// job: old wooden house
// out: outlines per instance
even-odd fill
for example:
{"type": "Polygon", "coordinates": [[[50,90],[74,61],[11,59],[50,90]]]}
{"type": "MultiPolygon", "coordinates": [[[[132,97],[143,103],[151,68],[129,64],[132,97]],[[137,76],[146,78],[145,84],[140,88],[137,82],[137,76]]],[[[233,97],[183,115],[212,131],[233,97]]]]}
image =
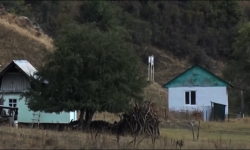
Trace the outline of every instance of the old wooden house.
{"type": "Polygon", "coordinates": [[[196,110],[203,111],[203,117],[205,121],[211,119],[224,120],[226,115],[228,112],[228,96],[227,87],[233,86],[227,82],[206,69],[198,65],[194,65],[178,76],[166,83],[163,87],[168,89],[168,104],[169,110],[180,111],[192,111],[196,110]]]}
{"type": "Polygon", "coordinates": [[[63,112],[59,114],[54,113],[34,112],[30,110],[29,109],[25,103],[24,99],[19,100],[20,96],[20,94],[26,90],[31,87],[30,81],[29,80],[29,76],[33,75],[37,70],[26,60],[13,60],[10,64],[5,67],[0,73],[0,92],[4,99],[5,100],[3,105],[6,106],[14,107],[18,107],[18,122],[23,123],[38,123],[36,122],[43,123],[69,123],[71,119],[77,120],[77,113],[76,111],[72,112],[63,112]]]}

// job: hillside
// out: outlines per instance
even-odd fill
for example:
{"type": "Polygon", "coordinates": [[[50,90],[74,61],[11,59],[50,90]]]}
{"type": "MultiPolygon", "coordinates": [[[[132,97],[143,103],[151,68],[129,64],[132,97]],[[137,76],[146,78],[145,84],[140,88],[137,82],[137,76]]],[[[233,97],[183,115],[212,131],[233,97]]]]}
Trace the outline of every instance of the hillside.
{"type": "MultiPolygon", "coordinates": [[[[52,52],[53,46],[53,40],[45,34],[39,35],[41,36],[36,36],[36,32],[33,28],[21,26],[18,20],[18,16],[15,16],[9,13],[0,16],[0,36],[5,38],[1,38],[0,43],[1,44],[0,51],[0,62],[1,66],[0,67],[1,71],[11,60],[18,59],[26,59],[32,63],[36,67],[42,66],[42,61],[43,57],[46,53],[45,48],[52,52]]],[[[147,45],[144,51],[139,52],[150,55],[154,55],[155,59],[155,80],[156,84],[162,85],[184,71],[194,64],[190,62],[191,56],[189,56],[186,58],[179,58],[169,51],[165,51],[157,48],[151,45],[147,45]]],[[[211,59],[213,58],[208,57],[211,63],[212,68],[208,68],[217,75],[222,76],[221,72],[225,67],[225,62],[218,61],[211,59]]],[[[145,76],[147,73],[147,65],[145,62],[145,76]]],[[[162,88],[158,86],[157,88],[162,88]]]]}
{"type": "MultiPolygon", "coordinates": [[[[123,27],[132,35],[132,39],[136,52],[141,59],[143,63],[144,74],[147,75],[147,60],[149,55],[154,55],[155,59],[155,83],[149,86],[156,91],[163,90],[161,86],[196,63],[201,65],[222,78],[223,72],[229,65],[227,64],[232,60],[233,44],[241,23],[249,20],[250,4],[246,1],[240,3],[236,1],[190,1],[186,2],[182,1],[114,1],[74,1],[70,2],[64,1],[31,1],[21,0],[8,2],[0,1],[0,36],[5,38],[0,38],[0,69],[7,65],[12,59],[26,59],[32,63],[36,68],[43,64],[42,60],[46,53],[52,51],[53,47],[52,39],[57,36],[57,32],[65,25],[70,23],[83,24],[95,22],[100,29],[104,31],[112,27],[123,27]],[[25,16],[38,23],[44,32],[38,36],[36,31],[22,23],[19,16],[25,16]],[[2,4],[10,13],[4,15],[1,11],[2,4]]],[[[237,99],[237,94],[233,93],[231,97],[237,99]]],[[[151,97],[155,97],[153,93],[151,97]]]]}
{"type": "MultiPolygon", "coordinates": [[[[39,23],[43,31],[50,36],[54,38],[60,27],[66,24],[74,22],[80,24],[91,22],[97,22],[101,29],[113,26],[124,26],[132,35],[135,48],[145,65],[145,76],[147,72],[147,58],[150,54],[155,56],[155,81],[161,85],[182,72],[196,63],[198,63],[221,77],[227,61],[231,58],[233,36],[236,30],[236,26],[241,18],[240,13],[237,9],[238,5],[235,1],[228,3],[228,8],[219,9],[225,6],[223,2],[190,2],[186,3],[182,2],[141,2],[137,1],[125,2],[121,1],[113,2],[84,2],[74,1],[70,2],[62,1],[53,2],[47,1],[34,2],[28,1],[21,1],[19,2],[0,2],[7,9],[20,16],[26,16],[39,23]],[[232,14],[229,20],[224,19],[230,14],[232,14]],[[197,7],[202,9],[196,11],[197,7]]],[[[39,66],[43,55],[41,50],[43,46],[52,47],[51,39],[44,35],[37,37],[35,32],[25,26],[28,29],[19,28],[15,23],[19,24],[18,17],[14,18],[18,21],[13,21],[13,17],[9,14],[1,17],[1,29],[10,32],[6,36],[4,45],[1,56],[4,56],[0,63],[4,65],[11,59],[23,57],[23,59],[27,59],[36,66],[39,66]],[[11,48],[11,57],[7,56],[6,51],[11,48]],[[19,47],[19,53],[15,52],[14,47],[19,47]],[[16,34],[20,36],[12,36],[16,34]],[[11,38],[16,40],[8,40],[11,38]],[[12,41],[19,41],[15,43],[12,41]]],[[[5,32],[1,32],[0,34],[5,34],[5,32]]]]}
{"type": "MultiPolygon", "coordinates": [[[[9,14],[7,15],[1,15],[0,22],[0,36],[5,38],[1,38],[0,43],[1,44],[0,51],[0,65],[1,63],[0,69],[7,65],[11,60],[18,59],[26,59],[32,63],[35,67],[39,67],[42,63],[42,59],[45,54],[45,48],[52,50],[53,46],[52,41],[54,41],[45,34],[40,35],[42,36],[36,36],[34,31],[29,27],[24,28],[18,24],[17,17],[10,22],[10,18],[13,18],[13,15],[9,14]]],[[[155,82],[161,85],[168,81],[172,78],[186,70],[193,65],[186,59],[180,59],[172,54],[171,52],[166,52],[150,45],[146,47],[144,52],[150,55],[154,55],[155,59],[155,82]]],[[[224,63],[219,61],[214,60],[212,61],[214,68],[211,68],[213,72],[220,76],[222,75],[221,72],[225,67],[224,63]]],[[[145,65],[145,71],[147,68],[146,63],[145,65]]]]}
{"type": "MultiPolygon", "coordinates": [[[[156,82],[161,85],[162,85],[169,81],[173,78],[180,74],[193,65],[195,64],[189,61],[191,56],[186,57],[188,58],[183,58],[181,59],[177,57],[170,52],[164,52],[164,51],[152,46],[148,46],[146,52],[152,55],[154,55],[155,59],[155,82],[156,82]]],[[[212,59],[211,57],[208,57],[210,64],[211,68],[205,67],[217,75],[221,77],[222,77],[222,72],[225,68],[226,66],[226,62],[221,61],[212,59]]],[[[145,75],[147,72],[147,67],[145,64],[145,75]]]]}
{"type": "MultiPolygon", "coordinates": [[[[13,17],[13,15],[9,14],[7,15],[2,15],[0,21],[0,36],[5,38],[1,38],[0,43],[0,65],[1,63],[0,69],[2,70],[11,60],[18,59],[25,59],[27,60],[36,67],[40,67],[43,63],[42,61],[44,56],[45,56],[46,52],[51,52],[53,49],[52,41],[54,41],[45,34],[36,37],[36,33],[32,28],[20,26],[17,20],[18,17],[10,22],[10,17],[13,17]],[[45,51],[46,47],[49,51],[45,51]]],[[[145,53],[155,56],[155,83],[151,84],[147,87],[145,95],[147,99],[152,100],[156,105],[158,112],[163,113],[167,107],[166,98],[167,100],[167,90],[162,88],[162,85],[184,71],[192,65],[187,59],[180,59],[172,54],[171,52],[166,53],[161,50],[149,45],[145,48],[145,53]]],[[[226,66],[221,62],[213,60],[213,70],[216,74],[221,76],[221,70],[226,66]]],[[[103,119],[103,114],[97,114],[94,119],[103,119]]],[[[145,63],[145,76],[147,73],[147,66],[145,63]]],[[[112,115],[111,123],[115,117],[112,115]]],[[[106,114],[106,119],[110,114],[106,114]]],[[[160,115],[164,117],[164,114],[160,115]]]]}
{"type": "Polygon", "coordinates": [[[43,63],[42,60],[46,52],[45,48],[46,49],[50,49],[49,50],[53,48],[52,41],[52,39],[47,36],[43,34],[38,37],[34,34],[36,33],[32,28],[26,27],[26,28],[19,26],[17,21],[18,17],[14,18],[14,15],[10,14],[2,15],[0,14],[0,47],[0,70],[1,70],[11,62],[12,60],[17,59],[25,59],[27,60],[36,67],[39,67],[43,63]]]}

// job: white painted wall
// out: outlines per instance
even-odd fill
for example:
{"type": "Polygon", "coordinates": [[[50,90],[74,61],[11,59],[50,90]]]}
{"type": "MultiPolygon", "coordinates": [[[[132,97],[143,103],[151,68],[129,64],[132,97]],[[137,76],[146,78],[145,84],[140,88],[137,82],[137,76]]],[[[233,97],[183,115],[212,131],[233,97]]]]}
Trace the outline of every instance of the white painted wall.
{"type": "Polygon", "coordinates": [[[77,111],[73,111],[71,112],[70,113],[70,122],[73,118],[73,120],[77,120],[77,111]]]}
{"type": "MultiPolygon", "coordinates": [[[[185,110],[191,110],[195,109],[204,110],[204,119],[205,117],[205,110],[209,110],[211,106],[211,101],[217,103],[226,105],[225,112],[226,110],[225,114],[228,114],[228,99],[227,88],[225,87],[175,87],[173,88],[168,88],[168,102],[169,110],[174,110],[178,111],[185,110]],[[186,105],[185,102],[185,91],[192,91],[196,91],[196,105],[186,105]]],[[[207,116],[208,118],[210,117],[208,116],[207,116]]]]}

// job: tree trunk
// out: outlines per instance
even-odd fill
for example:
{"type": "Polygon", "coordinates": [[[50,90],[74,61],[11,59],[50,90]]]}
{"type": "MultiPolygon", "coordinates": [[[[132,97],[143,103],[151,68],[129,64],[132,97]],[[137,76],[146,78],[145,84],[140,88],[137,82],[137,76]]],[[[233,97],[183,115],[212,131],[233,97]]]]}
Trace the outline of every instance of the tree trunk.
{"type": "Polygon", "coordinates": [[[81,109],[80,112],[80,117],[79,115],[80,118],[79,119],[82,130],[84,127],[84,118],[83,120],[85,110],[83,109],[81,109]]]}
{"type": "Polygon", "coordinates": [[[91,123],[93,116],[95,112],[93,111],[94,110],[88,109],[86,111],[86,117],[85,115],[86,118],[85,119],[86,123],[86,127],[89,127],[90,123],[91,123]]]}
{"type": "Polygon", "coordinates": [[[244,103],[243,90],[241,90],[241,118],[244,118],[244,103]]]}

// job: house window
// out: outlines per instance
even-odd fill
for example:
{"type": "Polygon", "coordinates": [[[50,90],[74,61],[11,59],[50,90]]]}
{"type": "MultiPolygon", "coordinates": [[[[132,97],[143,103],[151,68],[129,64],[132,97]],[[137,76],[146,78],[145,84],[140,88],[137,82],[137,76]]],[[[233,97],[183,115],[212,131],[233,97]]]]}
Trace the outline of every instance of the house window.
{"type": "Polygon", "coordinates": [[[17,99],[9,99],[9,107],[16,107],[17,105],[17,99]]]}
{"type": "Polygon", "coordinates": [[[186,91],[185,94],[185,104],[188,105],[196,105],[196,91],[186,91]]]}

